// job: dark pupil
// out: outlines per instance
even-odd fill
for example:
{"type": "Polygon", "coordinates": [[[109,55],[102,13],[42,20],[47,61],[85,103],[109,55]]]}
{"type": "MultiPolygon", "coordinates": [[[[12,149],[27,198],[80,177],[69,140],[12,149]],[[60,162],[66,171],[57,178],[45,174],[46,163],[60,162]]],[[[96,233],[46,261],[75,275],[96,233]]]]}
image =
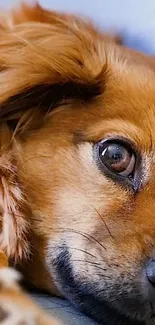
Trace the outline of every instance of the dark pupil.
{"type": "Polygon", "coordinates": [[[117,161],[120,161],[123,157],[122,158],[123,152],[123,148],[118,146],[119,145],[112,144],[114,145],[109,145],[109,148],[108,146],[104,152],[103,150],[104,154],[104,155],[109,163],[111,164],[117,161]]]}
{"type": "Polygon", "coordinates": [[[105,148],[103,149],[102,147],[100,154],[101,160],[109,167],[119,173],[120,172],[124,171],[128,167],[131,157],[131,155],[129,151],[124,147],[116,143],[114,144],[110,144],[105,148]]]}

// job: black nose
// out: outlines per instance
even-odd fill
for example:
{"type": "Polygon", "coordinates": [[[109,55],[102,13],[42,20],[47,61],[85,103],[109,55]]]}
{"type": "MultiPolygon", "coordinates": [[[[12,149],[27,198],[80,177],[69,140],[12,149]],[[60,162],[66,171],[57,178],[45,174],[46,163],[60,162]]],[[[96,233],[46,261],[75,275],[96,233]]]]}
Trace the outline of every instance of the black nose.
{"type": "Polygon", "coordinates": [[[148,280],[153,284],[151,285],[155,285],[155,258],[152,258],[149,262],[146,267],[146,273],[148,280]]]}

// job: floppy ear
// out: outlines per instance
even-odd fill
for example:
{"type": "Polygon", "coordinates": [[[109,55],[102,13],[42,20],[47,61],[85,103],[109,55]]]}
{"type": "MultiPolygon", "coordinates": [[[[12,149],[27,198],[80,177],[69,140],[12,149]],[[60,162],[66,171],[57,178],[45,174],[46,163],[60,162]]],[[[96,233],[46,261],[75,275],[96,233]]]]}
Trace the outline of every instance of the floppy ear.
{"type": "Polygon", "coordinates": [[[41,104],[42,107],[49,109],[49,104],[58,102],[63,98],[79,98],[85,100],[89,99],[101,91],[100,76],[106,71],[106,65],[105,54],[100,44],[103,40],[103,36],[96,32],[96,30],[89,24],[80,19],[74,17],[47,11],[41,9],[39,5],[29,7],[24,4],[20,11],[14,12],[12,17],[14,23],[9,30],[4,30],[0,38],[0,64],[2,68],[0,75],[0,120],[9,120],[14,118],[19,119],[24,112],[37,107],[41,104]]]}
{"type": "MultiPolygon", "coordinates": [[[[52,109],[62,100],[70,98],[78,99],[84,101],[88,101],[101,92],[105,82],[104,73],[106,76],[106,55],[103,49],[103,35],[97,32],[91,24],[71,15],[65,15],[47,11],[42,9],[39,5],[31,6],[27,6],[23,4],[19,11],[13,12],[12,16],[13,22],[12,27],[3,31],[3,35],[0,38],[0,64],[2,68],[0,75],[0,121],[9,121],[9,124],[15,127],[20,125],[20,131],[24,131],[28,120],[34,121],[36,114],[43,114],[52,109]]],[[[105,36],[104,41],[105,44],[113,41],[105,36]]]]}
{"type": "Polygon", "coordinates": [[[69,15],[64,13],[56,12],[51,10],[47,10],[42,8],[36,0],[34,5],[28,4],[27,2],[23,1],[19,6],[19,7],[13,10],[12,10],[11,14],[12,24],[15,25],[20,24],[26,22],[32,22],[49,23],[53,25],[64,24],[65,19],[67,20],[72,17],[72,18],[76,19],[74,15],[69,15]]]}
{"type": "Polygon", "coordinates": [[[2,124],[0,128],[0,229],[1,227],[0,236],[0,249],[5,252],[9,260],[15,263],[19,262],[22,258],[28,258],[30,253],[28,236],[29,238],[29,228],[28,221],[26,217],[29,213],[28,209],[23,192],[18,181],[18,177],[16,163],[11,141],[12,140],[12,136],[6,124],[2,124]]]}
{"type": "MultiPolygon", "coordinates": [[[[29,6],[23,5],[20,10],[12,13],[11,18],[11,22],[5,28],[4,23],[0,33],[0,65],[1,69],[0,74],[0,169],[1,173],[0,182],[0,206],[2,218],[2,232],[0,238],[0,245],[7,253],[8,257],[17,259],[27,255],[29,251],[26,215],[25,209],[27,209],[23,194],[18,181],[18,174],[16,168],[16,162],[12,142],[12,136],[15,128],[19,136],[25,132],[30,125],[33,126],[35,120],[39,119],[39,114],[47,114],[48,111],[55,108],[57,104],[63,100],[70,98],[74,100],[89,101],[103,91],[106,81],[107,66],[106,63],[106,56],[103,45],[103,36],[99,33],[88,23],[73,16],[69,16],[46,11],[37,6],[29,6]]],[[[104,42],[105,46],[112,41],[105,37],[104,42]]]]}

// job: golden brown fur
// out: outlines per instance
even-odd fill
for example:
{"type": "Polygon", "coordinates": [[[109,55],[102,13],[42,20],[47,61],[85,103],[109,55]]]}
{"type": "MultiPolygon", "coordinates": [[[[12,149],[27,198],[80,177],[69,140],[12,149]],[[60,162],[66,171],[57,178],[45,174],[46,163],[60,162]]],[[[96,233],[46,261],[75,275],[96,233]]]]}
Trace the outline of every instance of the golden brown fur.
{"type": "MultiPolygon", "coordinates": [[[[19,10],[2,17],[0,35],[0,166],[1,173],[0,184],[1,235],[0,240],[2,249],[11,263],[15,263],[29,281],[34,285],[51,293],[65,296],[87,313],[105,325],[122,324],[154,324],[154,301],[145,275],[145,265],[154,256],[155,240],[155,219],[154,215],[155,205],[154,195],[155,191],[154,172],[155,124],[155,76],[153,59],[124,48],[115,38],[103,35],[88,22],[76,17],[43,10],[39,5],[31,6],[23,5],[19,10]],[[131,143],[140,158],[139,177],[136,184],[121,183],[99,168],[94,156],[96,146],[100,140],[119,138],[131,143]]],[[[48,324],[49,319],[38,323],[36,319],[36,324],[48,324]]],[[[3,291],[0,295],[3,298],[3,291]]]]}

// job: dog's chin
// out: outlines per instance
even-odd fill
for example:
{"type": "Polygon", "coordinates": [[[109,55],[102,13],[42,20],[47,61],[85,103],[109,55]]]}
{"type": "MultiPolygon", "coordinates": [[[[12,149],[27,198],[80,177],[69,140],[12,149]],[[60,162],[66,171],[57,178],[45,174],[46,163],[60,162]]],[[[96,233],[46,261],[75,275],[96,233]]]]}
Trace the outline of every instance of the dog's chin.
{"type": "Polygon", "coordinates": [[[101,296],[101,291],[102,290],[98,291],[99,284],[92,281],[92,283],[89,281],[80,281],[75,277],[73,275],[72,265],[70,261],[70,255],[66,246],[53,250],[59,252],[55,255],[51,256],[50,261],[48,257],[48,268],[50,271],[52,277],[54,276],[55,283],[62,295],[66,297],[73,304],[84,313],[92,318],[100,324],[109,325],[147,325],[151,325],[155,324],[155,304],[150,303],[147,299],[139,299],[138,296],[134,298],[127,297],[122,293],[122,297],[119,296],[117,300],[117,293],[115,288],[114,291],[114,299],[107,299],[106,293],[103,289],[103,293],[101,296]]]}

